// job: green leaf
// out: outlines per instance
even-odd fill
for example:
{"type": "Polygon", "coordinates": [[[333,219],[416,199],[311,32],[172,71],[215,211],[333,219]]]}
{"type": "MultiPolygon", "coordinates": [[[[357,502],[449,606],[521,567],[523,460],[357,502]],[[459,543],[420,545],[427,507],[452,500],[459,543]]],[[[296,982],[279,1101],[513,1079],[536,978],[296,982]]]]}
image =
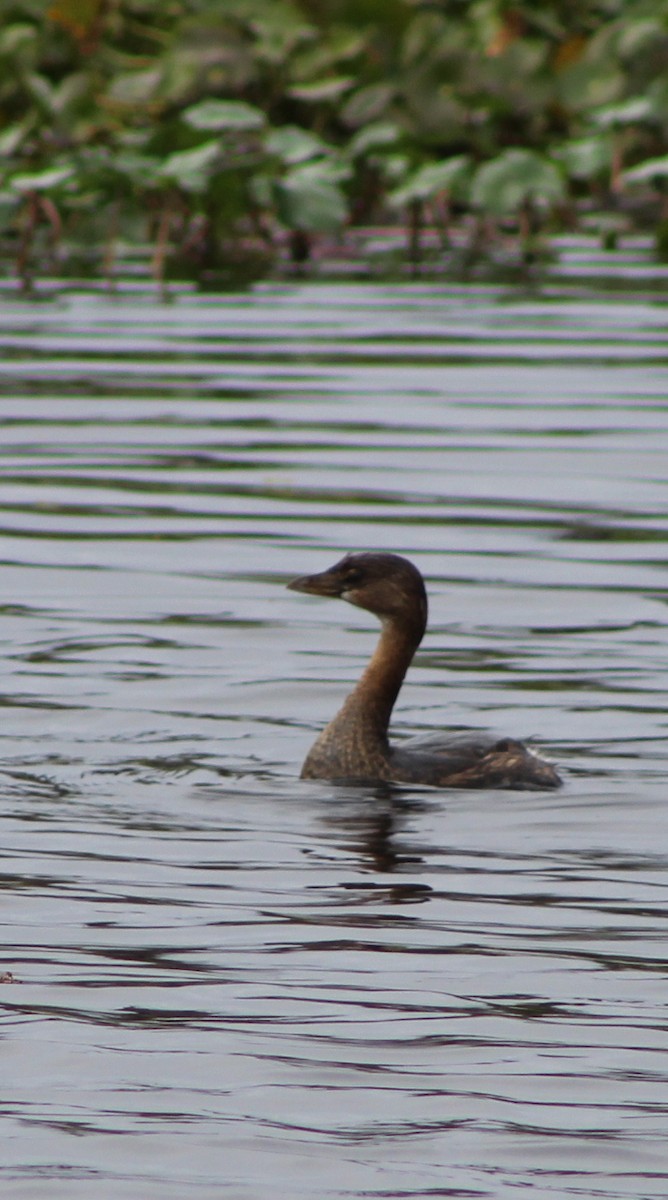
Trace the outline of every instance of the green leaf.
{"type": "Polygon", "coordinates": [[[36,72],[25,72],[23,79],[24,85],[39,109],[50,116],[54,114],[55,110],[54,99],[54,91],[48,79],[44,76],[36,72]]]}
{"type": "Polygon", "coordinates": [[[286,125],[269,131],[265,139],[264,145],[269,154],[274,155],[286,164],[297,164],[323,155],[330,152],[332,148],[311,132],[298,126],[286,125]]]}
{"type": "Polygon", "coordinates": [[[299,229],[305,232],[336,232],[347,219],[347,206],[345,197],[338,183],[320,169],[320,164],[311,164],[296,167],[277,183],[275,189],[279,219],[291,229],[299,229]]]}
{"type": "Polygon", "coordinates": [[[554,80],[555,94],[558,103],[564,107],[569,114],[589,115],[592,111],[603,106],[616,104],[627,85],[627,78],[615,57],[609,54],[600,54],[594,56],[590,46],[588,52],[570,66],[557,72],[554,80]]]}
{"type": "Polygon", "coordinates": [[[213,165],[220,156],[221,150],[218,140],[214,139],[206,142],[190,150],[173,153],[165,159],[160,168],[159,174],[161,178],[177,185],[187,192],[198,193],[204,191],[212,172],[213,165]]]}
{"type": "Polygon", "coordinates": [[[332,101],[337,99],[350,90],[355,81],[350,77],[334,76],[320,80],[294,85],[288,89],[287,94],[297,99],[308,102],[332,101]]]}
{"type": "Polygon", "coordinates": [[[362,88],[354,92],[347,98],[340,114],[343,121],[351,127],[356,127],[385,118],[396,92],[394,85],[387,83],[376,83],[362,88]]]}
{"type": "Polygon", "coordinates": [[[32,57],[32,51],[38,48],[38,32],[35,25],[21,22],[6,25],[0,34],[0,57],[6,57],[14,60],[18,58],[24,64],[28,57],[32,57]]]}
{"type": "Polygon", "coordinates": [[[626,17],[620,28],[617,43],[617,50],[619,54],[626,58],[637,54],[643,50],[653,54],[654,49],[661,41],[665,35],[665,27],[661,17],[657,15],[657,19],[642,19],[630,20],[626,17]]]}
{"type": "Polygon", "coordinates": [[[433,11],[418,12],[409,24],[401,44],[401,61],[403,66],[410,68],[417,66],[419,70],[425,62],[433,61],[433,57],[449,49],[456,38],[460,43],[459,50],[466,36],[464,22],[449,22],[444,15],[433,11]]]}
{"type": "Polygon", "coordinates": [[[626,183],[631,184],[653,183],[668,178],[668,156],[662,156],[647,160],[624,173],[623,178],[626,183]]]}
{"type": "Polygon", "coordinates": [[[316,160],[304,165],[301,169],[305,175],[311,174],[315,178],[334,183],[344,182],[350,179],[352,172],[351,164],[339,155],[332,155],[328,157],[316,160]]]}
{"type": "Polygon", "coordinates": [[[90,87],[90,76],[84,71],[77,71],[69,74],[57,85],[52,88],[51,103],[55,113],[62,116],[68,114],[87,93],[90,87]]]}
{"type": "Polygon", "coordinates": [[[387,199],[391,207],[400,208],[416,200],[428,200],[440,193],[454,191],[463,192],[471,170],[470,158],[466,155],[461,155],[439,162],[425,164],[412,173],[402,184],[388,195],[387,199]]]}
{"type": "Polygon", "coordinates": [[[591,112],[591,119],[602,129],[609,129],[644,121],[653,116],[653,106],[649,98],[644,96],[629,99],[617,104],[610,104],[591,112]]]}
{"type": "Polygon", "coordinates": [[[266,122],[265,114],[258,108],[243,101],[208,99],[191,106],[182,113],[183,119],[191,128],[210,131],[250,131],[262,128],[266,122]]]}
{"type": "Polygon", "coordinates": [[[60,167],[47,169],[39,172],[18,174],[9,180],[9,185],[11,189],[22,194],[33,191],[48,191],[56,187],[73,176],[75,172],[73,165],[64,165],[60,167]]]}
{"type": "Polygon", "coordinates": [[[108,99],[120,104],[129,105],[144,105],[154,98],[162,79],[161,71],[154,67],[146,69],[129,72],[118,75],[110,85],[107,95],[108,99]]]}
{"type": "Polygon", "coordinates": [[[398,125],[390,121],[374,121],[364,126],[351,138],[348,148],[348,152],[352,158],[364,155],[370,150],[377,150],[390,145],[394,145],[401,137],[401,131],[398,125]]]}
{"type": "Polygon", "coordinates": [[[335,70],[340,63],[351,60],[363,52],[368,42],[369,34],[361,34],[343,26],[331,26],[326,30],[322,30],[319,37],[311,37],[289,57],[289,79],[294,84],[304,83],[324,77],[335,70]]]}
{"type": "Polygon", "coordinates": [[[18,149],[25,137],[29,129],[31,124],[30,120],[24,120],[9,126],[0,134],[0,157],[9,158],[18,149]]]}
{"type": "Polygon", "coordinates": [[[587,180],[610,170],[612,154],[612,148],[610,139],[606,134],[587,138],[575,139],[562,145],[555,150],[554,155],[555,159],[561,163],[570,178],[578,180],[587,180]]]}
{"type": "Polygon", "coordinates": [[[501,216],[516,212],[528,201],[549,205],[559,202],[564,197],[565,189],[562,175],[554,163],[533,151],[518,149],[511,149],[481,166],[474,176],[471,188],[471,200],[474,207],[497,216],[501,216]]]}
{"type": "Polygon", "coordinates": [[[379,155],[376,160],[376,164],[379,169],[384,180],[393,184],[405,179],[412,165],[407,155],[398,153],[391,154],[379,155]]]}
{"type": "MultiPolygon", "coordinates": [[[[258,61],[278,66],[283,69],[297,46],[313,39],[316,32],[296,6],[287,0],[226,0],[222,0],[229,16],[235,24],[242,18],[254,38],[253,55],[258,61]]],[[[210,0],[212,9],[220,10],[221,0],[210,0]]]]}

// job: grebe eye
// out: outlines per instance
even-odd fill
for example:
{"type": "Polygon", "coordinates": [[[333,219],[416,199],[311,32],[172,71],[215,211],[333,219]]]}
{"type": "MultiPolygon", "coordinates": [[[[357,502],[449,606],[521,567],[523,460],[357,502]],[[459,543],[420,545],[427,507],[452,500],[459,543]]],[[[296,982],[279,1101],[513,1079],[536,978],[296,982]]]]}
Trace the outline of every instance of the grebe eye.
{"type": "Polygon", "coordinates": [[[362,580],[362,572],[360,568],[354,567],[347,570],[344,577],[344,582],[346,587],[358,585],[362,580]]]}

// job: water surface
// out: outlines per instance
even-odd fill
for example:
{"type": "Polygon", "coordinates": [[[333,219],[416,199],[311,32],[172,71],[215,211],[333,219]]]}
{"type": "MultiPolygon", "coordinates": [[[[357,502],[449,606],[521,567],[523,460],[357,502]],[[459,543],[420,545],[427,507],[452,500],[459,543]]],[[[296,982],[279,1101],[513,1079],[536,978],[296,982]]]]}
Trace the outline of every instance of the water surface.
{"type": "Polygon", "coordinates": [[[0,296],[1,743],[2,963],[15,980],[0,984],[4,1131],[0,1176],[6,1197],[179,1198],[507,1196],[665,1198],[667,1086],[667,648],[668,434],[666,306],[660,293],[599,293],[567,279],[538,296],[475,286],[280,285],[225,299],[179,294],[166,306],[139,292],[113,298],[74,292],[30,304],[0,296]],[[431,623],[396,710],[397,733],[450,726],[534,737],[565,770],[560,793],[353,789],[297,781],[302,755],[362,668],[376,633],[369,614],[284,590],[290,576],[324,568],[345,551],[376,548],[408,554],[429,579],[431,623]]]}

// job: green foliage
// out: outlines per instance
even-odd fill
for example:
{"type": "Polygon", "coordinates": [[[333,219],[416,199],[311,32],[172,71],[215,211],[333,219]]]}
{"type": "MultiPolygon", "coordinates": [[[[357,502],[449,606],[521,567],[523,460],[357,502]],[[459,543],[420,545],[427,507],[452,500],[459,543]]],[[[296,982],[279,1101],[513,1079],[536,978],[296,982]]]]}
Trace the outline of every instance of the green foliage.
{"type": "Polygon", "coordinates": [[[218,140],[209,140],[190,150],[176,152],[170,155],[160,163],[156,171],[156,182],[173,185],[188,193],[201,194],[205,191],[216,164],[220,160],[221,150],[218,140]]]}
{"type": "Polygon", "coordinates": [[[73,165],[64,165],[62,166],[30,173],[18,173],[10,178],[9,185],[11,190],[21,194],[32,192],[50,192],[56,189],[67,180],[71,179],[75,172],[73,165]]]}
{"type": "Polygon", "coordinates": [[[521,149],[511,149],[479,167],[472,182],[470,196],[472,207],[500,218],[515,213],[527,205],[540,206],[550,208],[563,200],[565,193],[564,181],[558,169],[553,162],[533,151],[521,149]]]}
{"type": "Polygon", "coordinates": [[[624,177],[627,184],[653,184],[668,180],[668,154],[660,157],[647,160],[626,172],[624,177]]]}
{"type": "Polygon", "coordinates": [[[554,158],[561,163],[567,177],[574,181],[586,181],[609,174],[613,149],[609,136],[597,134],[593,136],[574,139],[557,146],[554,152],[554,158]]]}
{"type": "Polygon", "coordinates": [[[207,99],[189,107],[182,114],[183,120],[194,129],[214,131],[245,131],[261,129],[265,123],[265,115],[259,108],[242,101],[207,99]]]}
{"type": "Polygon", "coordinates": [[[446,225],[454,213],[523,232],[568,208],[615,214],[629,192],[662,220],[668,147],[668,0],[557,0],[504,2],[497,0],[247,0],[52,0],[0,0],[0,228],[24,281],[36,265],[44,236],[63,253],[78,242],[97,247],[99,268],[109,270],[115,240],[150,240],[156,277],[162,279],[178,245],[180,269],[200,280],[245,245],[253,262],[265,261],[295,234],[334,235],[356,221],[409,221],[415,262],[424,213],[446,225]]]}
{"type": "Polygon", "coordinates": [[[270,130],[264,141],[265,150],[285,164],[292,165],[309,160],[327,153],[331,149],[315,134],[298,126],[291,125],[280,127],[270,130]]]}
{"type": "Polygon", "coordinates": [[[403,183],[388,194],[388,202],[392,208],[401,208],[414,202],[430,200],[440,194],[446,194],[461,202],[467,194],[471,173],[471,163],[468,156],[460,155],[445,161],[425,164],[410,173],[403,183]]]}
{"type": "Polygon", "coordinates": [[[347,214],[347,205],[336,171],[332,172],[324,160],[297,166],[290,170],[274,187],[278,218],[290,229],[311,233],[334,233],[344,224],[347,214]]]}
{"type": "Polygon", "coordinates": [[[591,115],[593,122],[602,129],[606,130],[621,128],[651,119],[653,106],[648,96],[629,98],[619,103],[607,105],[593,111],[591,115]]]}

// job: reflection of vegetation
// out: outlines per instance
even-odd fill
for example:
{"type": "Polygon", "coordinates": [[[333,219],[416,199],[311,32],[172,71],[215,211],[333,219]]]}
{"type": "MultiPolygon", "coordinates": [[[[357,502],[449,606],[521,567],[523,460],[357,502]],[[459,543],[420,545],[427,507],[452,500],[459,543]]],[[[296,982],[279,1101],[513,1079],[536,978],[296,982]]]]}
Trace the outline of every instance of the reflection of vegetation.
{"type": "Polygon", "coordinates": [[[44,269],[113,275],[117,252],[150,241],[152,269],[159,284],[175,272],[212,287],[264,274],[285,249],[296,263],[309,258],[314,236],[371,224],[405,224],[414,265],[421,259],[426,225],[434,231],[440,253],[490,254],[501,231],[512,234],[524,257],[534,256],[539,231],[587,215],[610,238],[638,215],[654,222],[660,247],[667,254],[668,0],[517,0],[169,0],[53,0],[0,0],[0,235],[25,288],[44,269]]]}

